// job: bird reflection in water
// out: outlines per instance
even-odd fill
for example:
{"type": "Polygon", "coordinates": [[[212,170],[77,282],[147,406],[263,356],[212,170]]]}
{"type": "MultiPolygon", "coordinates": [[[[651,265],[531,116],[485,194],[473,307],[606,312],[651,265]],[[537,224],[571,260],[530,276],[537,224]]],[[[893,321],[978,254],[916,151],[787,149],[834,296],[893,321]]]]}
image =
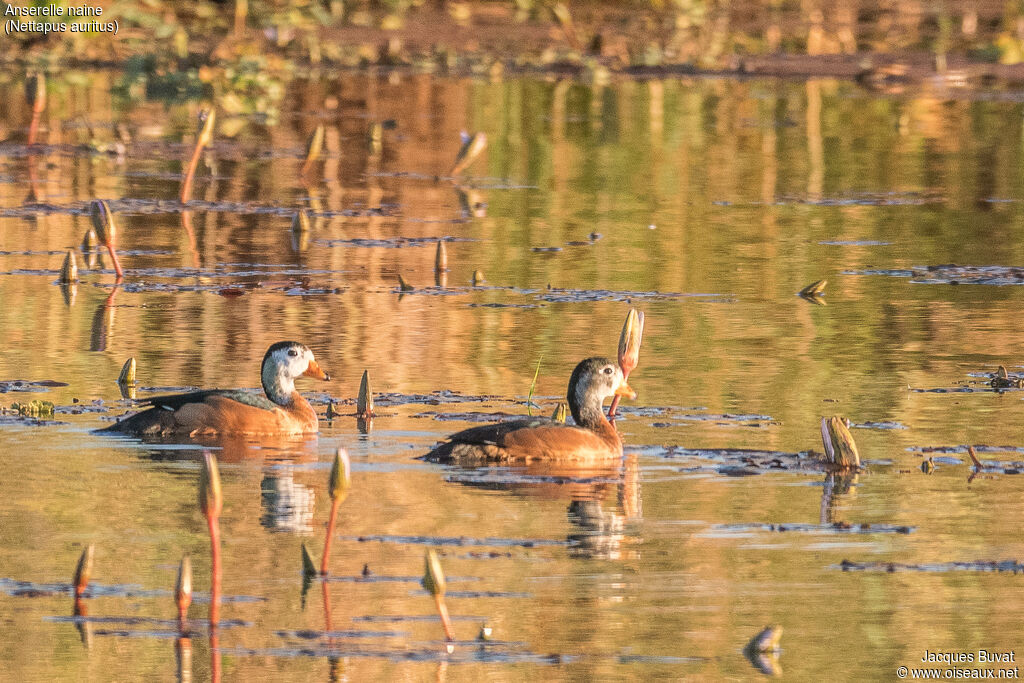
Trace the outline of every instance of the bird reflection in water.
{"type": "Polygon", "coordinates": [[[266,471],[261,482],[261,510],[260,525],[273,531],[298,533],[304,535],[312,533],[312,522],[315,504],[315,492],[312,487],[296,482],[294,478],[294,467],[290,464],[276,466],[266,471]]]}

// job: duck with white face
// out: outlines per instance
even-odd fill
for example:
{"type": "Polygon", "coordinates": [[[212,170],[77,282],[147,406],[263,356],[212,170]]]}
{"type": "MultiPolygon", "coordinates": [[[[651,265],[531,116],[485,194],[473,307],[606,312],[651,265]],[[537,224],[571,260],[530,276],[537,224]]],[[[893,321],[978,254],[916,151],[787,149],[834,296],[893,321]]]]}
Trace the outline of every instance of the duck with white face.
{"type": "Polygon", "coordinates": [[[312,407],[295,389],[295,380],[302,376],[329,381],[329,375],[321,369],[309,347],[297,342],[279,342],[269,347],[262,361],[261,377],[264,396],[241,390],[209,390],[146,399],[143,403],[153,407],[123,419],[99,432],[122,433],[142,436],[243,434],[290,435],[318,432],[318,418],[312,407]]]}
{"type": "Polygon", "coordinates": [[[455,434],[423,457],[428,460],[442,462],[516,462],[549,461],[589,463],[620,458],[622,454],[622,441],[617,431],[605,416],[602,407],[604,400],[614,395],[635,399],[636,395],[626,382],[618,365],[606,358],[594,357],[580,362],[572,372],[567,391],[567,398],[575,426],[558,423],[548,418],[529,418],[474,427],[455,434]]]}

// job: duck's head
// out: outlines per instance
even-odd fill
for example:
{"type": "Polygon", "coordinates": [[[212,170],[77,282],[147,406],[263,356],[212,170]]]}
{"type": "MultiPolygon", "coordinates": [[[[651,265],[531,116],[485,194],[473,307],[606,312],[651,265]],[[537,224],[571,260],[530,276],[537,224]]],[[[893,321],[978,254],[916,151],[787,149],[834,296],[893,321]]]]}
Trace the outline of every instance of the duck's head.
{"type": "Polygon", "coordinates": [[[578,425],[585,426],[601,415],[601,407],[604,400],[614,395],[620,395],[632,399],[636,399],[636,394],[625,381],[622,371],[615,362],[603,357],[592,357],[580,362],[573,371],[568,388],[567,397],[574,419],[578,425]]]}
{"type": "Polygon", "coordinates": [[[264,390],[270,398],[279,404],[294,391],[294,380],[303,376],[329,381],[329,376],[317,363],[311,350],[303,344],[288,341],[275,343],[267,351],[262,362],[261,378],[264,390]]]}

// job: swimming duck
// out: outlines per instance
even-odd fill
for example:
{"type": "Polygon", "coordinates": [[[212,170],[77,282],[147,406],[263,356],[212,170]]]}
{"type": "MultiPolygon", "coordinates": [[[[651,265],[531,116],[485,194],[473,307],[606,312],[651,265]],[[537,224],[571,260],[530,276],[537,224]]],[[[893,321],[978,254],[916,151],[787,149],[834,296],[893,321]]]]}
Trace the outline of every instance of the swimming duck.
{"type": "Polygon", "coordinates": [[[622,443],[617,431],[604,415],[602,404],[609,396],[620,395],[635,399],[636,395],[625,381],[621,370],[615,362],[601,357],[591,357],[579,363],[573,371],[568,385],[567,398],[575,426],[566,425],[547,418],[529,418],[479,426],[456,433],[425,456],[427,460],[442,462],[473,460],[478,461],[531,461],[538,460],[586,462],[622,457],[622,443]]]}
{"type": "Polygon", "coordinates": [[[152,407],[98,431],[153,436],[174,434],[201,435],[224,434],[291,434],[314,433],[318,432],[318,419],[313,407],[295,390],[294,379],[304,376],[329,381],[329,375],[321,369],[309,348],[297,342],[279,342],[269,347],[262,361],[261,376],[265,397],[241,390],[207,390],[147,399],[144,403],[152,407]]]}

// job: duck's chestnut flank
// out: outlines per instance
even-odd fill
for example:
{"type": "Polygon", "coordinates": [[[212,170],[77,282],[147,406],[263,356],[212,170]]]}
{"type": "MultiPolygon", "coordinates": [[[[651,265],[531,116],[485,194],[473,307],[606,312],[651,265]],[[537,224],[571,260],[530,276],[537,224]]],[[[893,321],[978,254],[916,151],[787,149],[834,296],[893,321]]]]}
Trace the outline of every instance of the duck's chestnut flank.
{"type": "Polygon", "coordinates": [[[318,417],[307,401],[295,390],[294,380],[304,376],[328,381],[329,376],[317,363],[311,350],[300,342],[276,342],[266,351],[261,366],[261,381],[265,396],[239,390],[209,390],[147,399],[144,403],[152,407],[99,431],[140,435],[153,435],[275,434],[282,435],[318,432],[318,417]]]}
{"type": "Polygon", "coordinates": [[[578,364],[571,375],[567,391],[567,400],[576,425],[570,426],[555,422],[548,418],[529,418],[474,427],[455,434],[426,455],[426,459],[440,462],[461,461],[528,461],[540,460],[573,462],[591,462],[622,457],[622,443],[618,433],[603,413],[602,404],[605,399],[616,394],[635,399],[635,394],[625,381],[621,370],[615,362],[603,357],[591,357],[578,364]]]}

